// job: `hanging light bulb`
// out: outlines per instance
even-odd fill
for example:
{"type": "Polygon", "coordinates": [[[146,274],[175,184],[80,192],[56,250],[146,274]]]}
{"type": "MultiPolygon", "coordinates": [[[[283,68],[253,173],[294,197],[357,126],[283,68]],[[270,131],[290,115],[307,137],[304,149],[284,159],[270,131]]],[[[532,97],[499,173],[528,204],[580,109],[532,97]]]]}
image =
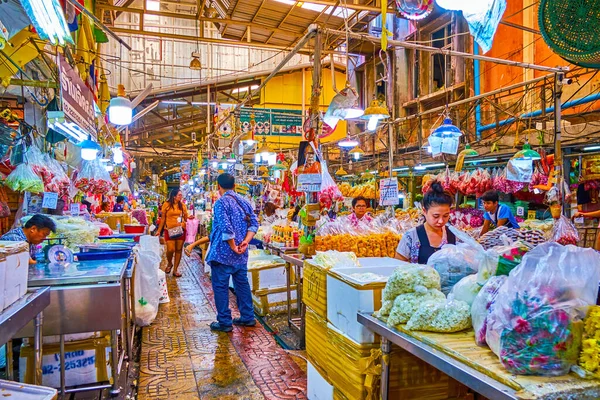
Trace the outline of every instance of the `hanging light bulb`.
{"type": "Polygon", "coordinates": [[[358,147],[356,147],[350,151],[349,154],[351,156],[355,159],[353,160],[359,160],[364,153],[364,151],[358,147]]]}
{"type": "Polygon", "coordinates": [[[213,161],[212,163],[212,167],[215,169],[218,168],[218,161],[213,161]]]}
{"type": "Polygon", "coordinates": [[[343,176],[348,175],[347,171],[344,170],[343,167],[339,166],[341,167],[336,171],[335,175],[339,177],[343,176]]]}
{"type": "Polygon", "coordinates": [[[123,153],[121,144],[117,143],[113,149],[113,160],[115,164],[122,164],[124,161],[123,153]]]}
{"type": "Polygon", "coordinates": [[[199,58],[199,54],[194,52],[193,54],[192,52],[192,59],[190,62],[189,67],[192,71],[193,70],[197,71],[202,69],[202,65],[199,58]]]}
{"type": "Polygon", "coordinates": [[[431,134],[431,136],[439,138],[458,138],[463,135],[459,128],[452,124],[452,120],[447,116],[446,116],[442,125],[435,129],[431,134]]]}
{"type": "Polygon", "coordinates": [[[528,141],[528,139],[524,145],[523,144],[523,149],[516,153],[513,157],[514,158],[526,159],[531,160],[539,160],[541,159],[541,155],[536,151],[532,149],[528,141]]]}
{"type": "Polygon", "coordinates": [[[264,160],[268,159],[271,154],[276,154],[266,142],[266,138],[263,137],[263,142],[262,146],[258,149],[257,149],[256,153],[260,155],[263,160],[264,160]]]}
{"type": "Polygon", "coordinates": [[[131,101],[125,97],[125,90],[123,85],[119,83],[118,88],[118,96],[111,99],[108,111],[109,113],[109,120],[112,124],[119,125],[127,125],[131,123],[133,114],[132,109],[131,101]]]}
{"type": "Polygon", "coordinates": [[[254,161],[257,165],[258,164],[260,163],[262,158],[260,154],[258,153],[256,153],[254,157],[254,161]]]}
{"type": "Polygon", "coordinates": [[[279,170],[274,170],[273,175],[276,179],[280,179],[281,177],[281,171],[279,170]]]}
{"type": "Polygon", "coordinates": [[[353,148],[359,145],[359,143],[357,140],[353,139],[347,137],[339,142],[338,141],[338,146],[344,148],[353,148]]]}
{"type": "Polygon", "coordinates": [[[385,101],[381,101],[374,99],[361,117],[361,119],[368,120],[367,130],[374,131],[377,127],[378,121],[389,118],[390,116],[389,112],[385,103],[385,101]]]}
{"type": "Polygon", "coordinates": [[[81,158],[88,161],[95,160],[99,151],[102,149],[97,143],[87,139],[83,141],[79,144],[81,151],[81,158]]]}

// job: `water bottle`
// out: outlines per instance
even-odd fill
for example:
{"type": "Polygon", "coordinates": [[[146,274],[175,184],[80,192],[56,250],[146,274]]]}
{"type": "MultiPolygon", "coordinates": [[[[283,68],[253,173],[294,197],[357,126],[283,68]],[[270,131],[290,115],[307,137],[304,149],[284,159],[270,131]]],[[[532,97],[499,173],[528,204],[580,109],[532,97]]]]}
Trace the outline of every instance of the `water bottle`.
{"type": "Polygon", "coordinates": [[[117,220],[116,229],[119,234],[121,231],[121,220],[119,219],[117,220]]]}

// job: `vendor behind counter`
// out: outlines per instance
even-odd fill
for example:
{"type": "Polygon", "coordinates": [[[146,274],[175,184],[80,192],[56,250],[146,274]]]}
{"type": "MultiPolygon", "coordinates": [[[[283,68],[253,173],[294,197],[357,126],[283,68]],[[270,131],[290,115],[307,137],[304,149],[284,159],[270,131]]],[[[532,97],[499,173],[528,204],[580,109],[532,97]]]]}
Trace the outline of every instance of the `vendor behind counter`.
{"type": "Polygon", "coordinates": [[[349,220],[353,226],[357,226],[360,222],[364,222],[369,223],[374,219],[367,211],[368,208],[367,199],[362,196],[358,196],[352,200],[353,213],[348,216],[349,220]]]}
{"type": "Polygon", "coordinates": [[[409,230],[404,234],[397,248],[395,258],[412,263],[427,264],[429,257],[439,250],[446,244],[456,244],[456,237],[446,226],[450,218],[451,207],[453,203],[453,198],[449,193],[445,192],[440,182],[434,182],[424,196],[423,201],[425,220],[423,224],[409,230]]]}
{"type": "MultiPolygon", "coordinates": [[[[34,251],[36,246],[42,243],[50,234],[56,232],[56,226],[54,222],[51,218],[40,214],[36,214],[27,221],[23,227],[13,229],[0,237],[0,240],[9,241],[25,241],[30,245],[30,258],[34,251]]],[[[37,262],[31,258],[30,259],[30,264],[34,264],[37,262]]]]}

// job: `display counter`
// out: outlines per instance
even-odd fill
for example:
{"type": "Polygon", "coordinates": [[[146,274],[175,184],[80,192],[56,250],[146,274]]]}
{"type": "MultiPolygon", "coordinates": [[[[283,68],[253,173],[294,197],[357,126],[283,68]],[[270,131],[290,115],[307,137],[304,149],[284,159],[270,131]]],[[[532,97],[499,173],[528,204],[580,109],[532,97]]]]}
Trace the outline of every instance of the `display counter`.
{"type": "MultiPolygon", "coordinates": [[[[64,335],[100,331],[110,331],[112,385],[106,384],[102,388],[111,388],[113,396],[119,392],[118,377],[125,353],[129,352],[130,338],[130,297],[128,292],[133,262],[132,258],[117,260],[78,262],[63,266],[47,264],[31,265],[29,269],[29,288],[50,286],[50,304],[45,311],[44,335],[60,335],[61,370],[61,390],[62,394],[79,391],[79,389],[66,390],[64,375],[64,335]],[[123,335],[123,352],[118,352],[118,329],[123,335]]],[[[33,324],[29,324],[14,337],[21,338],[33,336],[33,324]]],[[[96,385],[95,390],[102,387],[96,385]]]]}
{"type": "Polygon", "coordinates": [[[480,347],[475,344],[473,331],[445,334],[405,330],[400,327],[398,329],[390,327],[380,320],[367,313],[357,313],[358,321],[374,333],[381,336],[382,363],[381,380],[381,400],[387,400],[390,375],[389,355],[391,351],[391,344],[397,345],[417,357],[480,394],[490,399],[519,399],[600,398],[600,382],[596,380],[584,380],[573,374],[556,377],[514,375],[508,372],[489,348],[480,347]]]}

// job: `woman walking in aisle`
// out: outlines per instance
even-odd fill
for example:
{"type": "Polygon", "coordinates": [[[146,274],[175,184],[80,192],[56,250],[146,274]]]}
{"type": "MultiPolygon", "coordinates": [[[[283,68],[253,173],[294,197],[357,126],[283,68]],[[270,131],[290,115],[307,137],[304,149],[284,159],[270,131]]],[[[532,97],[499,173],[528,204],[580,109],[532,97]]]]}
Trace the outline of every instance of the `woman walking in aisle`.
{"type": "Polygon", "coordinates": [[[163,230],[167,248],[167,258],[168,264],[165,273],[168,274],[173,270],[173,277],[182,277],[178,270],[182,256],[185,234],[185,230],[188,214],[186,207],[182,201],[183,195],[180,189],[173,189],[170,193],[167,201],[163,204],[161,221],[156,235],[160,235],[163,230]]]}

